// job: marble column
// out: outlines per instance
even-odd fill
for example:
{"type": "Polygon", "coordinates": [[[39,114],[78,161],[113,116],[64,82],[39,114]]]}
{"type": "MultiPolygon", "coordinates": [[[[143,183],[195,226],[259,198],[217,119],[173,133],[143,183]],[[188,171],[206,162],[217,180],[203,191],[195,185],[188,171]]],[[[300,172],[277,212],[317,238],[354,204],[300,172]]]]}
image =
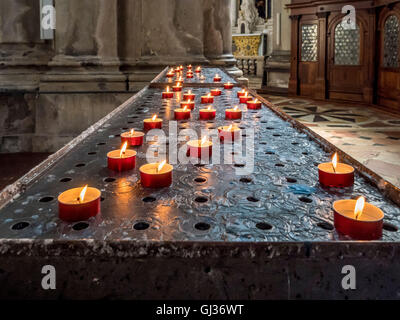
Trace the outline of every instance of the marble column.
{"type": "Polygon", "coordinates": [[[118,33],[117,0],[59,0],[55,2],[57,15],[55,37],[55,56],[49,64],[51,70],[41,78],[41,91],[108,91],[125,90],[125,78],[119,71],[120,63],[118,55],[118,33]]]}
{"type": "Polygon", "coordinates": [[[272,38],[270,43],[272,46],[272,51],[266,62],[266,83],[263,84],[263,88],[268,90],[269,92],[282,93],[287,93],[288,89],[290,73],[291,27],[289,16],[289,11],[286,7],[287,4],[290,4],[291,0],[274,0],[272,3],[272,15],[273,19],[272,30],[272,38]]]}

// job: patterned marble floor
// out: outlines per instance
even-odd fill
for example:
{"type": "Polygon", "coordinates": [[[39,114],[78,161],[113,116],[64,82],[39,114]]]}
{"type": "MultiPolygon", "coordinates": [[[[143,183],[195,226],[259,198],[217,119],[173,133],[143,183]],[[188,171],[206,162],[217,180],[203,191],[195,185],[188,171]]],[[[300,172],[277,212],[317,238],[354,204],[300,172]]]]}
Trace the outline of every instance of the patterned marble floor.
{"type": "Polygon", "coordinates": [[[294,118],[303,123],[311,129],[365,165],[388,181],[389,181],[400,188],[400,116],[391,114],[372,107],[337,104],[329,102],[318,102],[297,98],[263,95],[269,100],[279,107],[285,112],[294,118]]]}

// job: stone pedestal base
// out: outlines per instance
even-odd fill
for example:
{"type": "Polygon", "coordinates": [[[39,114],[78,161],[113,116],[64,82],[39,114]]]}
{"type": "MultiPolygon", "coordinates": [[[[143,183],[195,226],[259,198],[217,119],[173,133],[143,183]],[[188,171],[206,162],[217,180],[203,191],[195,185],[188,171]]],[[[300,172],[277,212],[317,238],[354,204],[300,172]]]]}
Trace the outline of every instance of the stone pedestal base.
{"type": "Polygon", "coordinates": [[[287,94],[288,92],[290,73],[290,51],[274,51],[271,56],[266,62],[265,69],[265,77],[263,82],[262,91],[278,94],[287,94]]]}

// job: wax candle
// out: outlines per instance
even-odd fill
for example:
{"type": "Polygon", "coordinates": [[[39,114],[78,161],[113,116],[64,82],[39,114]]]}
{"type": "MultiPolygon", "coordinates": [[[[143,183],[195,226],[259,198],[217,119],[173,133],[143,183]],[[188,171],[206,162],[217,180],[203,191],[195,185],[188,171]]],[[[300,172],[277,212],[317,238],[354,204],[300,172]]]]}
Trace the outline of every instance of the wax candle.
{"type": "Polygon", "coordinates": [[[217,73],[214,77],[214,82],[220,82],[221,80],[221,78],[217,73]]]}
{"type": "Polygon", "coordinates": [[[119,171],[124,171],[131,170],[135,168],[136,160],[136,151],[128,149],[127,148],[128,143],[126,142],[125,142],[122,147],[121,149],[112,151],[107,154],[108,163],[108,167],[110,170],[119,171]]]}
{"type": "Polygon", "coordinates": [[[218,128],[219,136],[221,141],[228,142],[238,140],[241,138],[241,129],[235,126],[231,125],[229,126],[222,126],[218,128]]]}
{"type": "Polygon", "coordinates": [[[178,85],[173,86],[173,90],[174,92],[178,92],[182,91],[182,85],[180,84],[176,84],[178,85]]]}
{"type": "Polygon", "coordinates": [[[334,224],[337,231],[341,234],[349,236],[355,240],[377,240],[382,237],[382,233],[384,213],[380,209],[373,205],[365,202],[365,198],[361,197],[356,200],[341,200],[335,201],[333,205],[334,215],[334,224]]]}
{"type": "Polygon", "coordinates": [[[188,65],[187,68],[188,70],[192,70],[192,65],[188,65]]]}
{"type": "Polygon", "coordinates": [[[162,99],[168,99],[173,98],[173,93],[174,92],[170,91],[170,87],[168,86],[167,85],[166,91],[162,92],[162,99]]]}
{"type": "Polygon", "coordinates": [[[183,71],[184,68],[181,64],[179,68],[181,72],[182,71],[183,71]]]}
{"type": "Polygon", "coordinates": [[[239,98],[240,99],[240,103],[247,103],[250,99],[251,101],[252,97],[248,95],[247,91],[244,95],[239,98]]]}
{"type": "Polygon", "coordinates": [[[190,100],[184,101],[183,101],[180,103],[181,107],[181,108],[185,108],[185,107],[191,110],[193,110],[195,106],[195,105],[194,101],[193,101],[189,99],[190,100]]]}
{"type": "Polygon", "coordinates": [[[167,78],[173,78],[175,74],[175,73],[173,69],[170,69],[166,75],[167,78]]]}
{"type": "Polygon", "coordinates": [[[204,96],[201,97],[201,102],[202,104],[206,104],[213,103],[214,102],[214,98],[210,92],[208,95],[204,96]]]}
{"type": "Polygon", "coordinates": [[[201,73],[201,68],[199,65],[195,70],[196,73],[201,73]]]}
{"type": "Polygon", "coordinates": [[[183,108],[179,108],[174,110],[175,120],[185,120],[190,119],[191,114],[191,110],[186,106],[183,108]]]}
{"type": "Polygon", "coordinates": [[[237,92],[237,97],[239,98],[243,96],[248,92],[243,88],[242,90],[237,92]]]}
{"type": "Polygon", "coordinates": [[[255,100],[248,100],[247,103],[247,108],[250,109],[261,109],[261,101],[258,101],[257,97],[255,100]]]}
{"type": "Polygon", "coordinates": [[[155,115],[150,119],[145,119],[143,120],[144,126],[144,130],[147,131],[154,129],[161,129],[162,127],[163,120],[158,118],[157,119],[157,115],[155,115]]]}
{"type": "Polygon", "coordinates": [[[212,155],[212,148],[213,146],[212,142],[207,139],[207,136],[206,136],[201,139],[203,140],[192,140],[188,142],[187,143],[187,156],[200,158],[205,159],[210,158],[212,155]]]}
{"type": "Polygon", "coordinates": [[[143,187],[152,188],[156,188],[169,187],[172,183],[172,176],[173,166],[169,164],[167,164],[165,160],[160,163],[156,163],[146,164],[140,167],[139,172],[140,170],[141,183],[143,187]]]}
{"type": "Polygon", "coordinates": [[[144,137],[144,133],[136,131],[133,129],[132,128],[129,132],[125,132],[121,134],[121,141],[122,143],[127,142],[128,144],[128,146],[141,146],[143,143],[144,137]]]}
{"type": "Polygon", "coordinates": [[[212,89],[211,91],[211,95],[214,96],[220,96],[222,92],[220,89],[216,88],[217,89],[212,89]]]}
{"type": "Polygon", "coordinates": [[[323,186],[334,187],[351,187],[354,183],[354,169],[352,166],[342,163],[338,163],[338,156],[336,152],[332,158],[332,161],[327,163],[323,163],[318,166],[319,177],[319,181],[323,186]]]}
{"type": "Polygon", "coordinates": [[[199,114],[200,120],[211,120],[215,119],[216,115],[216,110],[210,106],[206,109],[200,109],[200,110],[199,114]]]}
{"type": "Polygon", "coordinates": [[[190,100],[194,101],[195,100],[195,96],[197,95],[193,94],[191,90],[187,90],[189,91],[183,94],[183,99],[186,100],[190,100]]]}
{"type": "Polygon", "coordinates": [[[228,120],[237,120],[242,118],[242,111],[237,107],[239,106],[236,106],[232,109],[226,109],[225,112],[225,119],[228,120]]]}
{"type": "Polygon", "coordinates": [[[193,73],[188,71],[186,74],[186,78],[193,78],[193,73]]]}
{"type": "Polygon", "coordinates": [[[64,221],[69,222],[73,222],[85,220],[97,215],[100,211],[100,203],[101,193],[98,189],[86,186],[82,188],[76,188],[68,190],[60,194],[58,198],[58,206],[59,218],[64,221]]]}
{"type": "Polygon", "coordinates": [[[229,82],[224,84],[224,89],[228,89],[228,90],[233,88],[235,86],[231,83],[229,82]]]}

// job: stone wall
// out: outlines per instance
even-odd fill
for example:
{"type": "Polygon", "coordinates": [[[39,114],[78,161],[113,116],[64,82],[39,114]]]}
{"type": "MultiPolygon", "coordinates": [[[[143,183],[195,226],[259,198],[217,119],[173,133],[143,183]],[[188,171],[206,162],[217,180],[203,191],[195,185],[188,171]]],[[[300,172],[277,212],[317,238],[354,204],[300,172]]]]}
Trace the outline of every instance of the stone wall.
{"type": "Polygon", "coordinates": [[[0,152],[53,152],[94,122],[115,108],[131,94],[144,86],[167,65],[190,63],[210,64],[224,66],[232,75],[240,75],[231,52],[230,0],[55,0],[57,22],[54,40],[41,40],[39,31],[40,19],[39,0],[0,0],[0,152]]]}

